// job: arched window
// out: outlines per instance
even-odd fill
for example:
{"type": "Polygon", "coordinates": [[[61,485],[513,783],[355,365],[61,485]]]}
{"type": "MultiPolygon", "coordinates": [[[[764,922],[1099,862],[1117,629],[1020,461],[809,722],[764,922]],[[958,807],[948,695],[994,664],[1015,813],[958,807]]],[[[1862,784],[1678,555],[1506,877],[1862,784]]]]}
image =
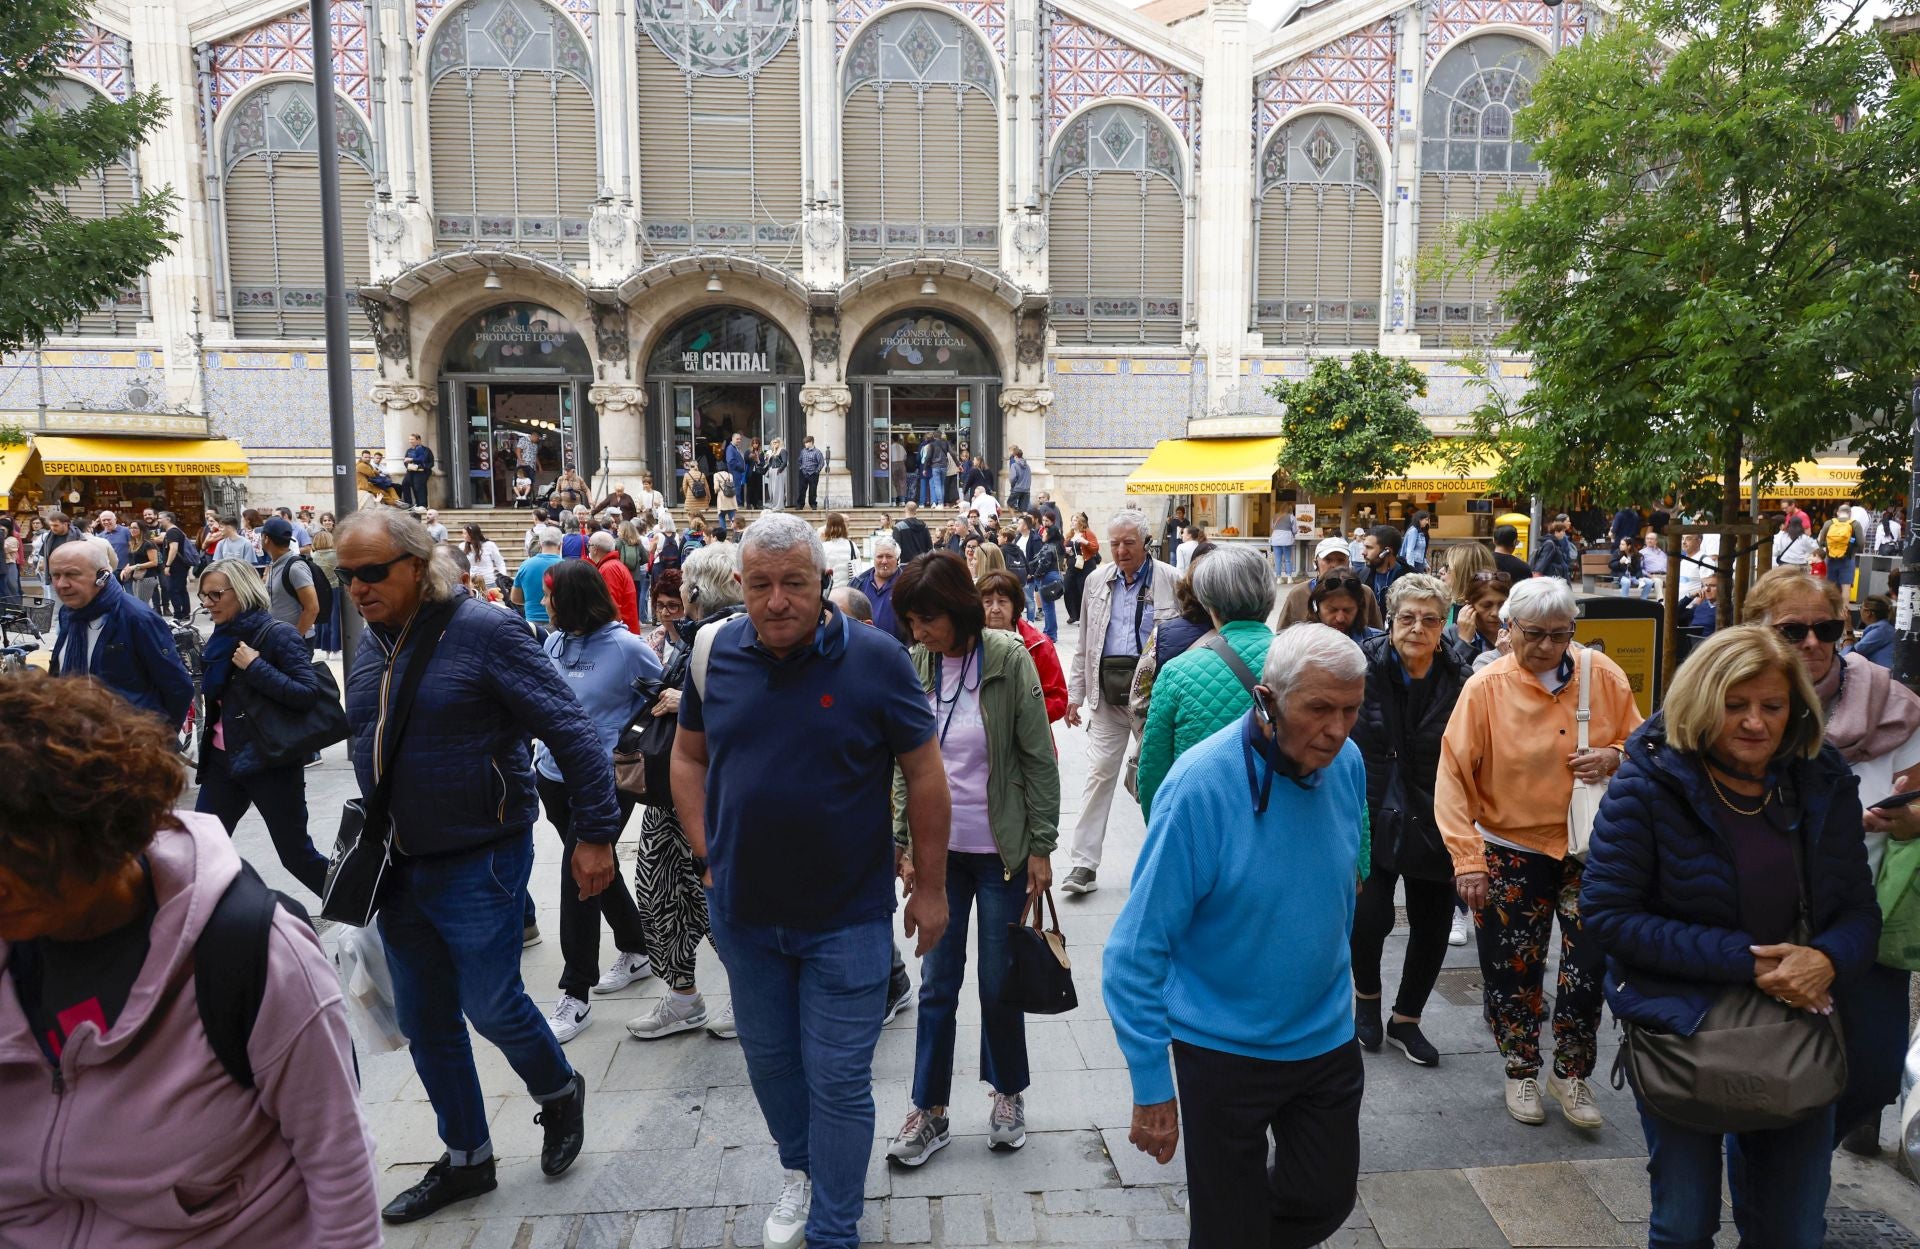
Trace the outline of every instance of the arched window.
{"type": "Polygon", "coordinates": [[[1100,105],[1075,117],[1059,135],[1049,167],[1048,229],[1051,284],[1051,322],[1061,343],[1178,343],[1184,322],[1184,181],[1181,155],[1169,126],[1156,115],[1133,104],[1100,105]]]}
{"type": "Polygon", "coordinates": [[[1288,120],[1269,138],[1260,167],[1253,282],[1255,327],[1269,344],[1376,346],[1384,275],[1384,175],[1371,136],[1354,122],[1335,115],[1307,113],[1288,120]]]}
{"type": "Polygon", "coordinates": [[[1491,341],[1510,323],[1500,304],[1501,287],[1488,264],[1450,274],[1460,250],[1456,240],[1461,225],[1490,211],[1508,190],[1530,196],[1542,177],[1529,145],[1515,137],[1514,117],[1526,104],[1547,55],[1532,42],[1503,33],[1473,37],[1450,50],[1431,71],[1424,95],[1420,150],[1421,177],[1418,221],[1422,272],[1416,288],[1414,325],[1426,345],[1468,346],[1491,341]]]}
{"type": "Polygon", "coordinates": [[[885,12],[855,38],[845,58],[842,189],[850,269],[918,255],[953,256],[994,268],[999,262],[999,163],[995,73],[988,48],[966,23],[950,14],[917,8],[894,8],[885,12]]]}
{"type": "MultiPolygon", "coordinates": [[[[222,152],[224,226],[232,323],[238,337],[320,337],[324,332],[324,263],[321,239],[318,126],[313,83],[306,81],[283,81],[253,91],[229,107],[222,152]]],[[[334,106],[338,142],[346,281],[350,292],[370,277],[365,213],[373,197],[371,140],[367,127],[349,102],[336,94],[334,106]]]]}
{"type": "Polygon", "coordinates": [[[437,243],[443,247],[512,248],[576,264],[589,259],[589,220],[599,187],[592,72],[585,42],[567,15],[540,0],[466,0],[442,19],[428,55],[430,154],[437,243]]]}
{"type": "MultiPolygon", "coordinates": [[[[134,201],[139,195],[137,163],[134,154],[130,153],[99,166],[75,182],[51,192],[49,196],[75,217],[84,220],[99,220],[118,213],[134,201]]],[[[134,333],[139,320],[149,315],[144,277],[95,310],[64,327],[62,333],[81,336],[122,336],[134,333]]],[[[60,112],[80,112],[103,95],[96,88],[64,76],[54,82],[44,105],[60,112]]]]}
{"type": "Polygon", "coordinates": [[[744,0],[710,9],[704,0],[638,0],[638,20],[645,35],[638,47],[640,189],[643,248],[649,253],[718,249],[755,254],[775,264],[799,265],[798,226],[802,211],[802,122],[796,0],[744,0]]]}

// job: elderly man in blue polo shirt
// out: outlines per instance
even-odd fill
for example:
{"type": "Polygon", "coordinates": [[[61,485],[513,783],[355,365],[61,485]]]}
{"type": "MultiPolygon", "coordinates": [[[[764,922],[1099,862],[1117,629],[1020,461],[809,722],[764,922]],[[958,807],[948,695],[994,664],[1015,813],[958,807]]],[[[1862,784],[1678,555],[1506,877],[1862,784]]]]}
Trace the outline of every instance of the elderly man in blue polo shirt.
{"type": "Polygon", "coordinates": [[[673,797],[698,870],[706,872],[712,935],[729,975],[735,1016],[752,1083],[787,1174],[763,1234],[768,1249],[819,1249],[855,1249],[875,1126],[871,1070],[886,1005],[891,958],[894,862],[891,840],[891,777],[896,759],[906,779],[916,885],[907,899],[904,929],[925,956],[947,924],[944,876],[951,806],[931,711],[900,642],[832,610],[825,599],[832,582],[821,540],[812,526],[790,513],[756,519],[740,545],[746,615],[698,633],[681,702],[672,762],[673,797]]]}

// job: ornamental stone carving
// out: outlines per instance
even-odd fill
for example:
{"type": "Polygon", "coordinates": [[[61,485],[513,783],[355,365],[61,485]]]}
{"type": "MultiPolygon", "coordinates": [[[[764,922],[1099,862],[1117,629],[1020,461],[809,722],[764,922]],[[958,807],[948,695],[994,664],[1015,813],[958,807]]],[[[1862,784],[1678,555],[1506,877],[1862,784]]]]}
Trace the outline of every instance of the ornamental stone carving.
{"type": "Polygon", "coordinates": [[[1003,388],[1000,397],[1001,406],[1008,416],[1046,416],[1054,399],[1054,390],[1048,385],[1008,385],[1003,388]]]}
{"type": "Polygon", "coordinates": [[[839,310],[835,308],[828,311],[815,313],[810,322],[811,354],[814,361],[824,367],[831,367],[838,362],[841,346],[841,320],[839,310]]]}
{"type": "Polygon", "coordinates": [[[597,383],[589,387],[588,398],[602,418],[639,417],[643,414],[649,403],[645,388],[628,384],[603,384],[597,383]]]}
{"type": "Polygon", "coordinates": [[[404,365],[410,360],[410,308],[405,302],[388,302],[375,298],[364,298],[359,301],[371,329],[376,350],[381,360],[404,365]]]}
{"type": "Polygon", "coordinates": [[[1047,313],[1043,310],[1022,316],[1016,340],[1016,357],[1019,363],[1025,365],[1036,365],[1042,363],[1045,356],[1047,333],[1047,313]]]}
{"type": "Polygon", "coordinates": [[[616,366],[623,373],[628,372],[630,361],[630,346],[628,330],[628,313],[625,305],[617,302],[604,302],[598,299],[589,301],[589,311],[592,320],[600,364],[616,366]]]}
{"type": "Polygon", "coordinates": [[[800,402],[807,410],[809,417],[825,421],[844,418],[852,403],[852,392],[848,386],[836,384],[809,384],[802,387],[800,393],[800,402]]]}
{"type": "Polygon", "coordinates": [[[431,387],[416,383],[403,383],[381,383],[371,387],[371,398],[385,409],[398,412],[433,407],[433,391],[431,387]]]}

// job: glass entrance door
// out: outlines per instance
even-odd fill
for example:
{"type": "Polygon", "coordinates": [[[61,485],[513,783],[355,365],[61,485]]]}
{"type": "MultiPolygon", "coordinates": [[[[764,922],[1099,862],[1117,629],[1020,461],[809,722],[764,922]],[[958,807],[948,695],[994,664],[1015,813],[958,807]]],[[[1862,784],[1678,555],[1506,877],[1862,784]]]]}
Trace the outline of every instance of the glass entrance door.
{"type": "MultiPolygon", "coordinates": [[[[658,388],[663,408],[671,414],[670,428],[663,429],[665,445],[655,448],[661,462],[673,466],[668,481],[655,481],[673,506],[683,502],[686,470],[695,465],[710,478],[716,468],[724,468],[726,446],[736,432],[759,442],[764,453],[775,438],[784,438],[787,421],[787,388],[777,384],[676,384],[662,381],[658,388]]],[[[743,491],[747,483],[735,483],[743,491]]],[[[790,465],[794,453],[789,447],[790,465]]]]}
{"type": "Polygon", "coordinates": [[[450,381],[465,471],[456,484],[456,506],[481,507],[531,506],[549,494],[563,472],[580,468],[580,446],[576,383],[569,381],[556,384],[494,384],[486,381],[450,381]]]}
{"type": "Polygon", "coordinates": [[[866,504],[874,506],[903,503],[910,498],[924,505],[932,504],[936,489],[949,504],[945,481],[935,488],[926,463],[927,445],[937,434],[948,446],[947,476],[957,476],[958,456],[963,448],[984,453],[975,436],[975,383],[954,385],[922,384],[877,384],[869,387],[869,432],[865,444],[868,463],[866,504]]]}

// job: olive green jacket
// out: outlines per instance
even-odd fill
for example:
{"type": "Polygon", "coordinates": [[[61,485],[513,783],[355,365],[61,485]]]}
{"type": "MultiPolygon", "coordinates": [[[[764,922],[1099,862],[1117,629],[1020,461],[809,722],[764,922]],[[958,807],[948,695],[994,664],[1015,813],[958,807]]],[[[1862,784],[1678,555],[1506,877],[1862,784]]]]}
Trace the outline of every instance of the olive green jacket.
{"type": "MultiPolygon", "coordinates": [[[[990,827],[1008,874],[1020,871],[1031,856],[1049,856],[1057,845],[1060,798],[1059,770],[1039,678],[1024,644],[1015,632],[988,629],[982,635],[984,658],[979,693],[987,740],[989,768],[987,802],[990,827]]],[[[902,846],[909,844],[904,776],[896,766],[894,784],[895,841],[902,846]]],[[[925,691],[932,692],[935,680],[935,656],[922,645],[912,647],[911,658],[925,691]]]]}

